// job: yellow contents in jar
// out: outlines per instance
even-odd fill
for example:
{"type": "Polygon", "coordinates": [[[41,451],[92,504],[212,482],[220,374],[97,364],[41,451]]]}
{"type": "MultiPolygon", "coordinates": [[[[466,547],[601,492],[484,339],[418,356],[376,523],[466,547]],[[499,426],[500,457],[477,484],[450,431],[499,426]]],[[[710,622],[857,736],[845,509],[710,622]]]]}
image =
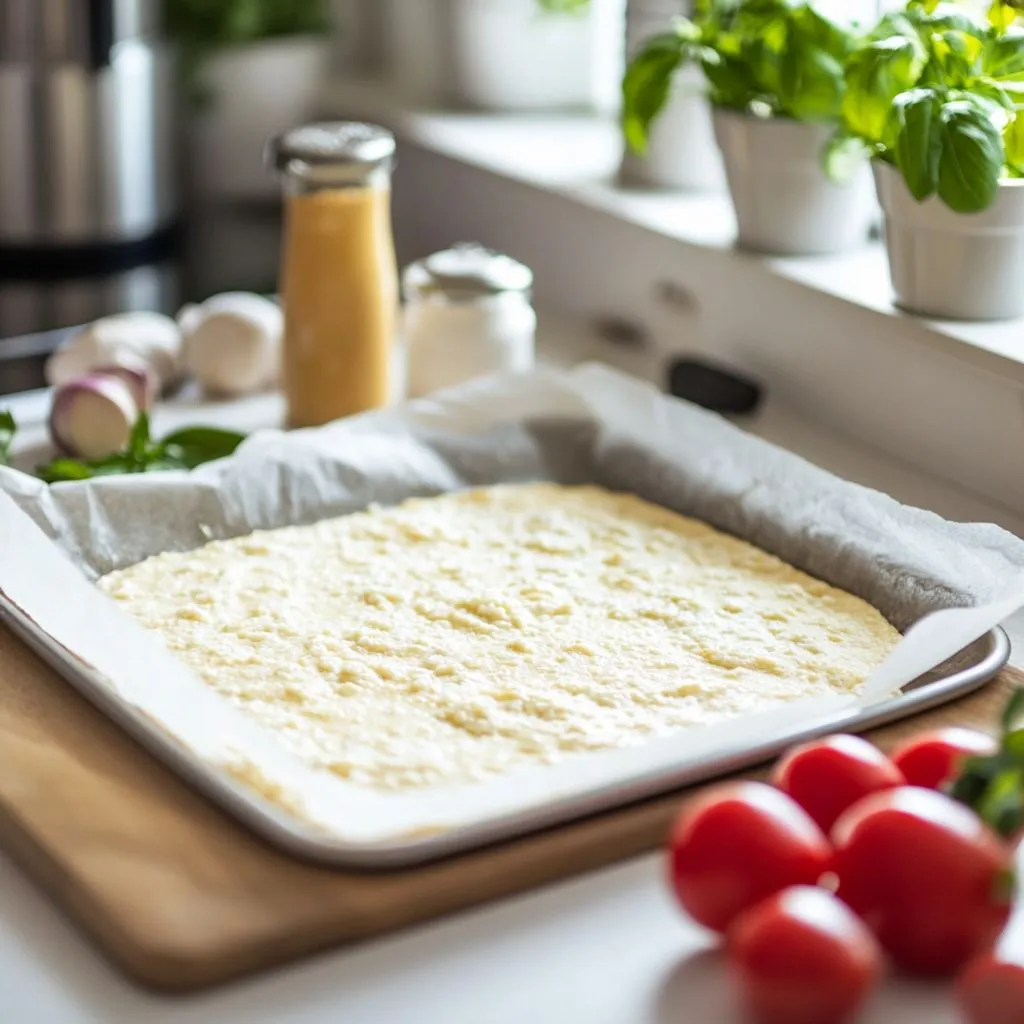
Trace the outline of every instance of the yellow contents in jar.
{"type": "Polygon", "coordinates": [[[341,417],[386,405],[390,397],[392,350],[398,299],[398,284],[390,214],[390,188],[377,186],[324,189],[288,197],[286,205],[281,291],[285,320],[283,356],[283,381],[289,427],[317,426],[341,417]]]}

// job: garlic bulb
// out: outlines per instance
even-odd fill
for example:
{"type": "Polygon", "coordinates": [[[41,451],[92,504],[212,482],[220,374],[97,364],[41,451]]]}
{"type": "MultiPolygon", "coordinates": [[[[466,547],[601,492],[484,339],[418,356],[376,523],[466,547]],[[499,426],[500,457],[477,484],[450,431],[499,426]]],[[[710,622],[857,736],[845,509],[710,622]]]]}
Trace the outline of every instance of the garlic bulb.
{"type": "Polygon", "coordinates": [[[140,311],[113,315],[99,319],[69,338],[48,360],[45,371],[47,382],[52,386],[59,386],[92,371],[98,367],[115,365],[136,366],[143,362],[156,379],[160,391],[167,391],[180,377],[181,332],[173,318],[157,313],[140,311]]]}
{"type": "Polygon", "coordinates": [[[225,395],[240,395],[268,388],[277,380],[283,331],[283,313],[276,303],[254,293],[233,292],[217,295],[200,304],[187,306],[177,316],[183,339],[183,363],[187,372],[193,375],[209,393],[225,395]]]}

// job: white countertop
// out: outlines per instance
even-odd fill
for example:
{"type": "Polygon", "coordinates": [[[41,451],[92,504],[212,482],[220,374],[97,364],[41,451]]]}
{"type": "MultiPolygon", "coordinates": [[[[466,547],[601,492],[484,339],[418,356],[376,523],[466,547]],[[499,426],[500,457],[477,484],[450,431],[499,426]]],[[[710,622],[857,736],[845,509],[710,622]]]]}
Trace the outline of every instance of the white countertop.
{"type": "MultiPolygon", "coordinates": [[[[706,936],[677,913],[664,885],[662,856],[653,855],[353,949],[338,951],[200,996],[173,1000],[145,994],[124,981],[6,858],[0,856],[0,1017],[4,1024],[131,1024],[138,1022],[228,1024],[517,1024],[727,1024],[738,1022],[728,977],[706,936]]],[[[952,518],[993,520],[1021,534],[1024,517],[991,507],[975,497],[818,430],[770,402],[751,429],[836,472],[952,518]]],[[[959,1020],[946,987],[890,980],[864,1015],[864,1024],[951,1024],[959,1020]]],[[[544,320],[543,349],[552,363],[601,358],[644,373],[644,357],[602,348],[549,317],[544,320]]],[[[247,430],[280,414],[278,401],[266,395],[231,409],[191,406],[185,415],[193,422],[238,419],[247,430]]],[[[32,441],[47,405],[44,395],[0,401],[26,425],[25,440],[32,441]]],[[[1024,948],[1024,904],[1006,938],[1024,948]]],[[[1007,625],[1018,650],[1024,650],[1024,620],[1019,616],[1007,625]]],[[[156,420],[162,431],[177,415],[164,410],[156,420]]]]}

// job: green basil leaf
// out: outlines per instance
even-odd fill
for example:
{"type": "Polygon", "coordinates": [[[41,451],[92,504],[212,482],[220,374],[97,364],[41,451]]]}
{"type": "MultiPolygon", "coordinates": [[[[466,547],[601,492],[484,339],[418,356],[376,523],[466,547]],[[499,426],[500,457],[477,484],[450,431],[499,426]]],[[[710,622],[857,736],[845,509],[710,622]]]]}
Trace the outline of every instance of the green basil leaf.
{"type": "Polygon", "coordinates": [[[946,102],[941,109],[942,150],[939,163],[938,194],[950,209],[962,213],[976,212],[987,208],[995,199],[1005,157],[1001,136],[984,105],[968,98],[946,102]]]}
{"type": "Polygon", "coordinates": [[[776,54],[781,53],[787,43],[787,39],[790,34],[790,26],[787,19],[788,11],[783,7],[776,6],[774,10],[767,14],[759,24],[743,24],[742,33],[746,39],[764,46],[769,51],[776,54]]]}
{"type": "Polygon", "coordinates": [[[933,11],[919,16],[916,20],[917,31],[932,35],[954,34],[982,41],[988,38],[989,26],[966,13],[955,9],[950,3],[938,5],[933,11]]]}
{"type": "Polygon", "coordinates": [[[741,60],[747,66],[752,84],[750,99],[766,102],[773,112],[779,112],[784,106],[783,98],[782,63],[787,47],[783,36],[782,44],[777,47],[764,38],[753,38],[746,43],[741,60]]]}
{"type": "Polygon", "coordinates": [[[140,463],[145,460],[150,441],[149,418],[147,412],[141,411],[133,426],[128,440],[128,455],[140,463]]]}
{"type": "Polygon", "coordinates": [[[627,145],[637,153],[645,153],[651,124],[664,107],[670,92],[673,76],[690,52],[690,44],[677,32],[661,33],[647,41],[630,63],[622,82],[622,128],[627,145]]]}
{"type": "Polygon", "coordinates": [[[1013,81],[1020,82],[1024,81],[1024,30],[1014,28],[1003,34],[989,40],[985,48],[981,65],[982,73],[987,77],[999,82],[1013,81]]]}
{"type": "Polygon", "coordinates": [[[940,100],[933,90],[915,89],[902,94],[895,100],[894,111],[899,126],[894,153],[895,164],[913,197],[920,202],[935,193],[938,187],[939,167],[943,142],[940,100]]]}
{"type": "Polygon", "coordinates": [[[914,87],[924,67],[925,59],[920,45],[913,41],[899,36],[893,36],[874,43],[852,54],[846,66],[846,91],[841,108],[843,120],[849,130],[871,142],[883,142],[893,103],[898,95],[914,87]]]}
{"type": "Polygon", "coordinates": [[[975,65],[982,51],[984,44],[980,39],[957,32],[948,31],[934,35],[930,40],[933,59],[938,69],[939,80],[947,86],[960,87],[967,86],[976,73],[975,65]]]}
{"type": "Polygon", "coordinates": [[[994,0],[989,7],[987,17],[990,25],[999,32],[1004,32],[1012,25],[1017,17],[1017,11],[1011,6],[998,0],[994,0]]]}
{"type": "Polygon", "coordinates": [[[913,20],[913,10],[909,9],[905,11],[891,12],[882,17],[876,26],[867,36],[867,42],[872,43],[886,40],[892,37],[899,36],[914,41],[919,41],[920,34],[913,20]]]}
{"type": "Polygon", "coordinates": [[[226,457],[232,454],[245,438],[244,434],[233,431],[209,427],[194,427],[180,430],[165,436],[161,443],[162,450],[161,456],[179,463],[183,467],[191,469],[203,463],[226,457]]]}
{"type": "Polygon", "coordinates": [[[1024,174],[1024,109],[1015,111],[1014,117],[1003,131],[1003,142],[1005,154],[1005,161],[1009,169],[1017,176],[1024,174]]]}
{"type": "Polygon", "coordinates": [[[741,59],[744,54],[744,38],[731,30],[727,31],[715,30],[703,33],[702,39],[716,54],[727,59],[732,58],[741,59]]]}
{"type": "Polygon", "coordinates": [[[10,452],[17,427],[13,414],[8,410],[1,410],[0,415],[0,466],[9,464],[10,452]]]}
{"type": "Polygon", "coordinates": [[[791,22],[791,5],[783,0],[743,0],[734,9],[731,15],[727,14],[723,20],[728,39],[723,39],[730,53],[736,55],[740,52],[736,47],[742,48],[755,42],[763,42],[772,52],[779,53],[785,45],[791,22]]]}
{"type": "Polygon", "coordinates": [[[802,40],[824,51],[837,59],[841,59],[852,49],[852,38],[850,33],[821,14],[808,4],[804,4],[793,13],[794,24],[802,40]]]}
{"type": "Polygon", "coordinates": [[[720,53],[712,51],[705,55],[702,66],[709,85],[709,98],[715,106],[738,110],[746,110],[754,99],[758,98],[760,92],[752,80],[748,67],[738,58],[727,57],[720,53]]]}
{"type": "Polygon", "coordinates": [[[120,454],[87,463],[94,477],[117,475],[125,475],[145,472],[149,463],[148,459],[140,460],[125,454],[120,454]]]}
{"type": "Polygon", "coordinates": [[[833,119],[838,115],[844,87],[842,65],[837,59],[821,49],[804,47],[792,40],[781,55],[779,99],[782,111],[799,120],[824,120],[833,119]]]}
{"type": "MultiPolygon", "coordinates": [[[[1016,110],[1016,102],[1007,87],[1013,88],[1014,83],[999,83],[992,79],[985,77],[979,77],[972,80],[969,91],[974,95],[983,99],[990,103],[993,107],[997,107],[1009,114],[1013,114],[1016,110]]],[[[1024,83],[1020,84],[1024,87],[1024,83]]]]}
{"type": "Polygon", "coordinates": [[[75,459],[67,458],[59,458],[36,467],[36,475],[45,482],[50,483],[88,479],[94,476],[93,470],[85,463],[75,459]]]}

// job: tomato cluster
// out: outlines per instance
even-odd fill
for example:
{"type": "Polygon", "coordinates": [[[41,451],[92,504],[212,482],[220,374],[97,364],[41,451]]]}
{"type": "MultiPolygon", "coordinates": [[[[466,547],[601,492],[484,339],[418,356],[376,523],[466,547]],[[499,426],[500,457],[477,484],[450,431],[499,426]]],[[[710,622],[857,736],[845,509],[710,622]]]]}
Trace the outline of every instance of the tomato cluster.
{"type": "Polygon", "coordinates": [[[778,763],[768,783],[732,782],[706,792],[683,808],[671,834],[669,855],[671,883],[680,905],[693,920],[723,935],[751,1017],[760,1024],[840,1024],[855,1015],[881,977],[886,957],[899,970],[917,975],[944,976],[962,971],[957,991],[972,1024],[1022,1024],[1024,1020],[1024,967],[991,952],[1009,917],[1014,889],[1013,848],[969,807],[945,794],[966,758],[991,754],[994,742],[982,734],[952,728],[914,738],[888,757],[862,738],[841,734],[795,748],[778,763]]]}

